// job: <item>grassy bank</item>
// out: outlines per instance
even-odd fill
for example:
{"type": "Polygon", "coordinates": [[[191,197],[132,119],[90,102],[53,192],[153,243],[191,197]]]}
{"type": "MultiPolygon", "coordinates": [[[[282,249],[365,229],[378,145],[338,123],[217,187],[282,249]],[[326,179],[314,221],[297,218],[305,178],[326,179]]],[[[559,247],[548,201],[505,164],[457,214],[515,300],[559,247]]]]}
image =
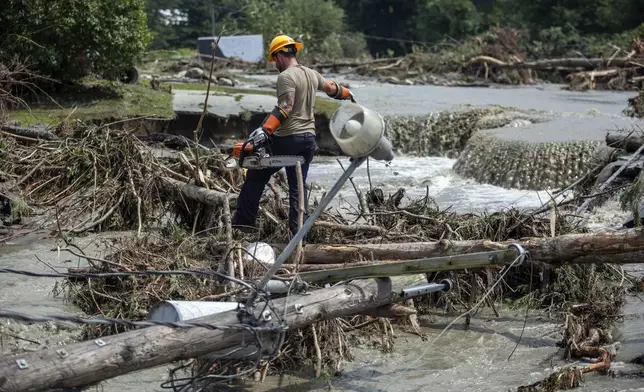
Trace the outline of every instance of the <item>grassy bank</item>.
{"type": "Polygon", "coordinates": [[[154,90],[142,84],[132,85],[103,81],[93,81],[64,87],[53,93],[30,96],[24,98],[30,109],[17,110],[7,112],[8,121],[18,121],[21,125],[26,126],[38,123],[50,124],[59,122],[66,119],[88,121],[109,121],[140,117],[145,117],[169,119],[174,117],[172,101],[172,95],[166,91],[154,90]]]}
{"type": "MultiPolygon", "coordinates": [[[[263,95],[276,97],[276,92],[272,90],[253,89],[218,86],[210,85],[210,91],[216,93],[224,93],[232,96],[253,95],[263,95]]],[[[316,97],[315,108],[315,112],[318,114],[323,114],[330,118],[336,109],[340,106],[339,102],[331,99],[316,97]]],[[[207,88],[206,84],[178,83],[161,83],[162,86],[168,85],[171,86],[173,90],[196,90],[205,91],[207,88]]]]}

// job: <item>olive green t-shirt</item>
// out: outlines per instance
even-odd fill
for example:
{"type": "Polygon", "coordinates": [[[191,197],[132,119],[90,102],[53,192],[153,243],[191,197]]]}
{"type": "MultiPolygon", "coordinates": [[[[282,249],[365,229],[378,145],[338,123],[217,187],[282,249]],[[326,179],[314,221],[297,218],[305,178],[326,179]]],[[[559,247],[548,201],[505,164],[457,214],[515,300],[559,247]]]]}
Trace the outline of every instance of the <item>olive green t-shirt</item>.
{"type": "Polygon", "coordinates": [[[294,92],[294,103],[292,111],[288,117],[275,132],[276,136],[284,136],[309,132],[315,134],[314,104],[317,90],[323,90],[324,82],[324,78],[316,71],[302,65],[298,65],[289,68],[280,73],[277,80],[277,92],[278,102],[283,95],[290,92],[294,92]]]}

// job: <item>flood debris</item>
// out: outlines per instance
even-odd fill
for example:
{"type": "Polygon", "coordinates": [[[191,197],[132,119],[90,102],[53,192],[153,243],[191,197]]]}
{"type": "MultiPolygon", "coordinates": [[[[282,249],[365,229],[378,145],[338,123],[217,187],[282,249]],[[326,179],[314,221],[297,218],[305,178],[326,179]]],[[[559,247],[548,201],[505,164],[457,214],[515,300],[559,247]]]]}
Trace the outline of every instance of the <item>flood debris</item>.
{"type": "Polygon", "coordinates": [[[640,91],[637,95],[633,97],[628,99],[627,104],[627,108],[623,110],[623,114],[631,117],[640,118],[644,118],[644,91],[640,91]]]}
{"type": "MultiPolygon", "coordinates": [[[[555,220],[526,216],[515,210],[509,212],[486,215],[459,215],[438,209],[429,197],[403,204],[402,191],[385,197],[381,190],[375,189],[366,195],[372,226],[385,228],[390,237],[383,238],[382,233],[356,228],[350,231],[336,229],[353,225],[349,222],[337,224],[347,218],[332,212],[324,213],[323,222],[335,221],[333,226],[316,226],[309,240],[314,243],[349,243],[373,241],[400,241],[431,238],[448,240],[484,238],[495,240],[547,235],[555,228],[556,233],[575,232],[563,215],[555,220]]],[[[258,367],[254,362],[246,360],[232,363],[209,363],[210,369],[220,375],[245,376],[260,380],[269,375],[306,369],[318,375],[324,372],[332,375],[342,370],[342,363],[351,359],[351,342],[370,336],[371,343],[386,351],[395,348],[390,321],[367,315],[356,315],[334,319],[289,332],[281,352],[271,360],[263,360],[258,367]]],[[[185,268],[189,266],[209,267],[231,275],[224,248],[234,256],[232,275],[250,280],[260,277],[266,270],[262,265],[242,257],[244,238],[241,233],[235,233],[233,249],[228,248],[223,236],[214,234],[191,236],[188,226],[167,226],[158,238],[148,236],[113,247],[104,258],[110,262],[92,267],[87,271],[158,269],[185,268]]],[[[87,313],[113,315],[129,319],[144,319],[151,304],[168,298],[190,300],[234,300],[237,292],[232,284],[191,278],[183,279],[156,277],[117,280],[103,284],[88,280],[67,281],[67,296],[87,313]]],[[[485,303],[496,311],[500,300],[526,301],[532,306],[549,310],[553,317],[561,317],[566,305],[581,303],[587,299],[586,282],[614,282],[622,278],[611,273],[611,268],[600,266],[594,279],[587,275],[588,268],[568,265],[562,269],[526,266],[506,274],[505,280],[512,290],[505,290],[498,286],[485,303]],[[549,280],[540,279],[546,270],[549,274],[549,280]],[[532,282],[532,290],[527,289],[532,282]]],[[[445,272],[430,275],[429,282],[448,277],[457,283],[458,289],[444,295],[434,295],[413,301],[417,311],[438,307],[459,311],[469,308],[498,278],[499,270],[489,269],[479,271],[445,272]]],[[[397,324],[409,326],[411,312],[403,312],[392,318],[397,324]]],[[[204,376],[204,358],[185,368],[204,376]]],[[[102,336],[116,331],[94,329],[88,336],[102,336]]],[[[287,264],[280,274],[291,273],[294,266],[287,264]]],[[[606,290],[598,289],[597,295],[602,298],[606,290]]],[[[269,235],[278,234],[262,228],[269,235]]]]}
{"type": "Polygon", "coordinates": [[[79,127],[59,127],[58,134],[73,136],[54,140],[27,141],[8,135],[0,135],[0,142],[8,147],[2,150],[3,157],[0,169],[10,178],[4,184],[6,188],[13,189],[30,206],[36,208],[44,214],[34,223],[46,228],[73,234],[116,229],[123,230],[133,229],[139,232],[165,217],[169,203],[176,205],[175,213],[191,220],[196,218],[194,229],[208,226],[207,220],[212,218],[203,208],[200,216],[190,217],[196,204],[189,199],[190,193],[177,186],[182,184],[189,185],[192,176],[196,174],[208,193],[219,195],[234,190],[233,184],[237,186],[242,176],[238,172],[225,169],[219,151],[204,149],[199,157],[200,169],[196,169],[195,148],[174,154],[151,148],[128,131],[115,131],[108,128],[83,126],[79,127]]]}
{"type": "MultiPolygon", "coordinates": [[[[243,177],[243,171],[226,169],[221,153],[192,143],[180,153],[160,147],[152,148],[128,131],[77,123],[53,128],[59,139],[45,140],[7,134],[0,136],[3,157],[0,169],[7,177],[6,183],[31,208],[40,213],[40,219],[31,224],[53,230],[66,245],[61,250],[86,261],[87,266],[74,272],[118,272],[156,270],[208,269],[219,273],[218,277],[172,276],[118,277],[101,280],[70,278],[54,290],[88,314],[132,320],[146,320],[151,305],[164,300],[238,301],[243,292],[240,282],[261,278],[268,267],[246,256],[247,243],[258,239],[282,244],[290,239],[285,219],[286,194],[284,178],[279,176],[263,200],[259,233],[248,235],[232,230],[230,222],[232,204],[243,177]],[[73,246],[73,237],[92,231],[132,230],[132,235],[105,241],[104,256],[81,255],[73,246]]],[[[589,355],[603,359],[599,371],[605,368],[609,359],[599,345],[611,342],[609,330],[614,310],[604,304],[620,305],[626,288],[624,276],[610,263],[591,268],[568,265],[555,269],[536,260],[506,272],[493,268],[432,273],[419,279],[432,282],[450,278],[457,289],[405,302],[405,307],[368,309],[307,322],[288,331],[277,353],[258,362],[245,358],[213,360],[206,353],[178,367],[192,374],[187,378],[205,386],[218,381],[247,377],[261,380],[267,375],[307,369],[317,377],[342,371],[342,363],[351,359],[351,336],[372,336],[367,340],[385,352],[395,349],[394,323],[413,327],[413,316],[431,307],[468,312],[481,300],[495,311],[500,301],[510,300],[542,310],[563,321],[568,317],[562,344],[572,356],[589,355]],[[493,285],[503,277],[505,285],[493,285]]],[[[505,241],[531,236],[546,237],[581,231],[563,214],[542,217],[513,210],[491,214],[456,214],[439,208],[429,194],[418,200],[406,201],[404,189],[389,195],[377,188],[362,191],[355,187],[360,206],[353,206],[354,214],[326,210],[308,238],[312,244],[398,243],[420,241],[451,241],[474,240],[505,241]]],[[[132,330],[124,325],[86,328],[84,339],[107,336],[132,330]]],[[[296,264],[286,264],[277,277],[294,273],[296,264]]],[[[574,385],[579,378],[574,374],[566,384],[574,385]]]]}
{"type": "MultiPolygon", "coordinates": [[[[531,85],[540,80],[557,80],[567,84],[566,89],[580,91],[600,89],[617,90],[639,90],[644,80],[644,70],[641,65],[644,54],[644,39],[635,39],[630,48],[620,48],[610,45],[605,46],[607,55],[595,58],[579,57],[541,58],[527,32],[513,28],[491,27],[487,32],[452,46],[414,51],[406,56],[389,58],[355,61],[320,62],[313,65],[324,71],[338,71],[353,72],[359,75],[379,78],[379,82],[406,85],[432,85],[470,87],[486,87],[496,84],[518,84],[531,85]]],[[[577,57],[578,53],[569,53],[577,57]]]]}
{"type": "MultiPolygon", "coordinates": [[[[118,271],[208,269],[246,281],[260,278],[266,271],[265,265],[245,256],[247,243],[260,239],[272,243],[285,243],[290,237],[284,221],[287,196],[285,180],[280,174],[262,201],[259,234],[245,234],[229,229],[230,210],[243,175],[241,170],[224,169],[222,154],[193,144],[178,152],[159,146],[152,147],[127,132],[98,127],[79,126],[75,128],[58,128],[56,134],[76,136],[62,140],[29,140],[3,135],[1,141],[12,146],[1,169],[11,175],[11,182],[30,206],[42,212],[40,224],[64,235],[65,246],[60,250],[85,260],[88,266],[72,272],[114,272],[118,271]],[[74,235],[107,230],[133,230],[133,235],[104,241],[105,249],[102,256],[84,256],[72,247],[74,235]]],[[[597,324],[587,316],[603,314],[590,305],[586,314],[569,306],[587,303],[590,295],[600,301],[618,302],[620,291],[608,289],[623,278],[610,266],[599,266],[591,277],[586,267],[566,266],[556,269],[544,264],[529,263],[507,272],[504,278],[511,291],[498,284],[492,293],[485,292],[500,278],[500,271],[493,268],[433,273],[426,277],[429,282],[449,279],[456,283],[454,291],[419,298],[395,310],[368,312],[323,321],[289,331],[280,351],[258,363],[246,358],[212,362],[205,357],[180,365],[191,374],[201,377],[210,372],[218,375],[261,380],[268,375],[307,370],[316,376],[337,374],[351,358],[351,347],[357,340],[389,352],[395,349],[395,323],[415,334],[413,316],[436,307],[459,311],[470,309],[483,295],[487,297],[483,305],[497,312],[501,300],[511,300],[544,310],[563,321],[570,311],[569,323],[581,326],[582,334],[570,335],[563,345],[569,347],[572,357],[584,346],[579,343],[590,336],[592,328],[603,331],[606,327],[597,324]]],[[[557,214],[552,218],[527,215],[515,209],[491,214],[458,214],[439,208],[429,194],[417,200],[407,200],[404,188],[389,195],[377,188],[362,191],[356,187],[359,203],[350,214],[327,210],[308,236],[311,245],[389,243],[480,240],[499,241],[580,232],[565,215],[557,214]]],[[[69,279],[54,291],[88,314],[132,320],[145,320],[152,305],[164,300],[236,301],[241,293],[239,285],[224,279],[183,276],[151,276],[102,279],[69,279]]],[[[84,328],[84,340],[132,330],[126,326],[84,328]]],[[[295,264],[285,264],[278,276],[295,273],[295,264]]],[[[306,259],[302,267],[311,265],[306,259]]],[[[575,329],[569,324],[566,331],[575,329]]]]}
{"type": "MultiPolygon", "coordinates": [[[[622,129],[615,131],[607,132],[605,139],[605,146],[596,149],[592,159],[587,160],[584,173],[555,190],[550,200],[541,208],[536,209],[532,214],[539,214],[555,208],[565,213],[581,214],[601,206],[609,200],[617,198],[623,211],[633,212],[633,220],[639,219],[644,192],[642,180],[642,167],[644,163],[644,137],[641,129],[635,126],[632,130],[622,129]]],[[[631,228],[639,224],[632,223],[625,223],[624,228],[631,228]]]]}

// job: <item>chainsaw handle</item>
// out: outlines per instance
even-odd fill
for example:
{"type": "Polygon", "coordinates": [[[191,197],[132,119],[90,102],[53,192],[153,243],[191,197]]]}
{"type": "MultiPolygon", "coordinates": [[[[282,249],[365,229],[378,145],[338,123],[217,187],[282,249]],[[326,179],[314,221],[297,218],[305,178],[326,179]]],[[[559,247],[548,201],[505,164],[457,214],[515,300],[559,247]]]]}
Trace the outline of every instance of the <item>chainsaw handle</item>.
{"type": "Polygon", "coordinates": [[[243,161],[246,156],[246,145],[252,141],[251,139],[247,140],[242,144],[242,145],[239,158],[239,167],[242,168],[243,168],[243,161]]]}

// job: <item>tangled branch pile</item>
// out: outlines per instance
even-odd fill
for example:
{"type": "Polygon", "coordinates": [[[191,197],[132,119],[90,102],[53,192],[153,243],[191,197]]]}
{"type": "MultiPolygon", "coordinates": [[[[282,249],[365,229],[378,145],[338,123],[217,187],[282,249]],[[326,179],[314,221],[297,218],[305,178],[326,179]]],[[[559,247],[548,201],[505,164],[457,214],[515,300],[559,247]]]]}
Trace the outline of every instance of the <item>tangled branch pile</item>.
{"type": "MultiPolygon", "coordinates": [[[[56,130],[57,136],[73,136],[70,138],[40,141],[12,135],[0,136],[0,142],[3,146],[0,168],[8,179],[6,189],[14,189],[14,194],[32,207],[45,212],[42,225],[50,228],[54,218],[57,227],[66,232],[77,234],[90,230],[113,230],[142,229],[161,222],[168,217],[168,211],[174,212],[174,218],[192,223],[200,223],[208,227],[210,215],[202,214],[197,222],[193,222],[197,217],[192,213],[199,203],[184,200],[182,186],[189,184],[190,179],[197,171],[195,150],[190,149],[183,153],[170,154],[159,149],[151,148],[126,131],[113,131],[108,128],[90,127],[81,124],[73,128],[60,127],[56,130]]],[[[203,150],[199,158],[199,179],[218,197],[224,200],[227,192],[234,192],[242,176],[237,171],[225,171],[219,151],[203,150]]]]}
{"type": "Polygon", "coordinates": [[[17,93],[23,90],[35,91],[33,90],[39,90],[35,82],[46,80],[47,79],[32,72],[20,61],[15,60],[9,63],[0,63],[0,121],[4,120],[8,110],[12,110],[20,107],[24,108],[28,107],[27,103],[19,97],[17,93]]]}
{"type": "Polygon", "coordinates": [[[315,64],[320,69],[333,69],[350,66],[359,75],[378,77],[381,81],[396,84],[473,85],[485,85],[489,83],[510,84],[534,84],[537,79],[562,83],[567,82],[571,90],[606,89],[628,90],[639,89],[644,81],[644,39],[633,39],[632,48],[620,48],[610,45],[605,46],[611,53],[593,58],[579,57],[578,51],[572,51],[567,42],[560,42],[545,36],[543,42],[534,42],[526,31],[512,28],[492,27],[485,33],[454,45],[415,51],[403,57],[378,59],[364,62],[344,62],[315,64]]]}
{"type": "MultiPolygon", "coordinates": [[[[430,197],[403,203],[404,189],[386,197],[380,189],[374,189],[364,195],[366,211],[363,215],[368,224],[352,224],[349,216],[327,212],[311,233],[310,242],[316,243],[391,242],[446,239],[488,239],[499,241],[528,236],[544,236],[552,232],[553,220],[522,215],[515,209],[503,213],[460,215],[439,209],[430,197]]],[[[105,259],[110,262],[90,268],[91,271],[138,270],[146,268],[159,269],[209,268],[244,279],[254,279],[262,276],[266,268],[249,258],[243,257],[244,238],[236,232],[231,249],[224,235],[213,234],[192,236],[186,226],[168,225],[159,236],[150,235],[113,244],[105,259]],[[227,257],[234,254],[232,264],[227,257]]],[[[166,277],[144,278],[137,277],[103,282],[69,281],[66,296],[87,313],[138,320],[146,318],[148,309],[155,303],[169,298],[175,300],[234,300],[239,291],[226,282],[207,279],[166,277]]],[[[268,375],[313,368],[318,376],[323,371],[334,374],[342,369],[342,363],[351,359],[349,336],[369,335],[371,342],[384,350],[391,350],[393,342],[389,320],[358,315],[324,322],[288,333],[285,343],[275,358],[261,362],[255,378],[261,379],[268,375]]],[[[617,278],[609,267],[600,266],[591,273],[586,267],[567,266],[560,270],[551,270],[545,266],[532,266],[527,265],[507,274],[505,279],[511,290],[504,289],[499,284],[486,303],[496,312],[495,304],[511,298],[521,304],[548,309],[556,316],[565,315],[573,305],[585,302],[594,296],[604,301],[603,292],[617,293],[608,289],[617,278]],[[550,279],[539,279],[547,271],[550,279]]],[[[440,273],[430,277],[433,282],[447,277],[458,283],[455,290],[446,295],[430,296],[414,301],[419,311],[440,307],[449,311],[469,309],[499,277],[499,270],[477,271],[440,273]]],[[[225,367],[230,375],[247,373],[254,365],[246,359],[225,367]]],[[[557,216],[553,228],[559,233],[574,232],[565,217],[557,216]]],[[[583,329],[576,335],[568,337],[564,345],[571,347],[587,338],[588,329],[583,329]]],[[[88,330],[89,337],[117,332],[117,330],[88,330]]],[[[273,224],[268,221],[262,229],[267,236],[275,235],[273,224]]],[[[272,196],[263,206],[275,213],[272,196]]],[[[394,320],[405,325],[409,323],[407,314],[394,320]]],[[[293,266],[288,264],[279,273],[290,273],[293,266]]],[[[193,371],[204,364],[196,360],[191,367],[193,371]]],[[[589,322],[583,328],[597,328],[595,324],[589,322]]],[[[223,366],[218,366],[217,374],[221,373],[223,366]]]]}

